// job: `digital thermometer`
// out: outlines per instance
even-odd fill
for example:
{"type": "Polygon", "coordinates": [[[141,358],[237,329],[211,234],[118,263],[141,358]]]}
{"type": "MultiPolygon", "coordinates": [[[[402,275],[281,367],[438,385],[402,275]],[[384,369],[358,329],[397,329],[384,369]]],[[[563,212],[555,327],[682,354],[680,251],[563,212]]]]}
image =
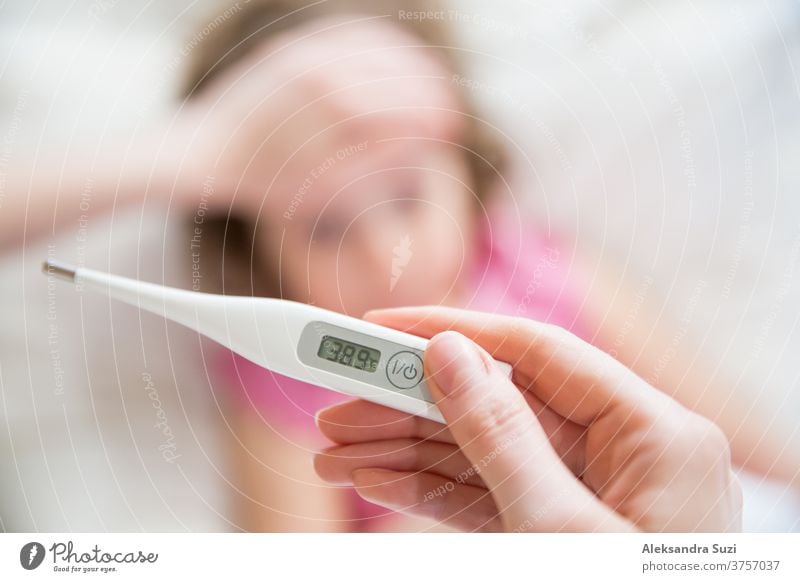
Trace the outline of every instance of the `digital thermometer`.
{"type": "MultiPolygon", "coordinates": [[[[45,273],[63,278],[84,287],[102,292],[116,299],[179,323],[208,337],[260,366],[289,377],[442,423],[443,419],[431,396],[423,372],[424,352],[429,340],[348,316],[309,305],[281,299],[229,296],[187,291],[139,281],[84,268],[76,268],[50,259],[42,265],[45,273]]],[[[505,372],[510,375],[512,367],[498,361],[505,372]]]]}

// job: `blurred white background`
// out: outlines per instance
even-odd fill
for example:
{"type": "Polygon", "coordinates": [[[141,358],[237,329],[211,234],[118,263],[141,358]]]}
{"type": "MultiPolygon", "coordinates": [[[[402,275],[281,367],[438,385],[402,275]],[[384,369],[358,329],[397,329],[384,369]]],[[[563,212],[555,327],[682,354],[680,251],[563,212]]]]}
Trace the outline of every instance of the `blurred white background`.
{"type": "MultiPolygon", "coordinates": [[[[517,144],[515,181],[541,226],[573,236],[581,248],[624,270],[633,281],[654,278],[645,300],[667,318],[679,318],[696,302],[688,329],[746,398],[784,427],[788,446],[800,447],[800,360],[800,78],[800,4],[795,0],[668,0],[652,2],[570,0],[487,2],[454,1],[453,23],[471,53],[475,97],[517,144]]],[[[174,326],[98,298],[82,297],[65,287],[50,288],[38,269],[49,248],[37,244],[0,258],[0,422],[0,530],[216,530],[228,528],[224,461],[219,444],[224,428],[196,337],[174,326]],[[159,437],[145,379],[149,373],[176,438],[180,463],[166,463],[158,451],[159,437]],[[47,317],[57,305],[57,324],[47,317]]],[[[0,139],[5,145],[0,172],[9,173],[24,155],[68,167],[72,156],[116,146],[168,115],[176,97],[175,61],[194,29],[222,10],[213,1],[8,0],[0,3],[0,139]]],[[[93,220],[83,237],[78,224],[58,242],[58,257],[154,281],[184,285],[190,272],[173,224],[156,210],[126,209],[103,221],[93,220]]],[[[799,528],[800,506],[783,488],[755,481],[746,519],[750,530],[799,528]]]]}

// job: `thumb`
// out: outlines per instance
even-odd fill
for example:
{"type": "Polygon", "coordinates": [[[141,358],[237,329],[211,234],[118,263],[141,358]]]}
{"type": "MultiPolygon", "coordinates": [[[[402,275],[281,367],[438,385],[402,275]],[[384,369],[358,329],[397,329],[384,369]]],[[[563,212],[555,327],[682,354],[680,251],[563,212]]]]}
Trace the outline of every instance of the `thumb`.
{"type": "Polygon", "coordinates": [[[572,529],[585,530],[598,528],[598,521],[611,516],[586,488],[575,479],[556,454],[539,422],[520,391],[499,369],[489,354],[458,332],[446,331],[432,338],[425,352],[425,369],[432,394],[457,443],[492,493],[507,530],[528,529],[553,530],[572,529]]]}

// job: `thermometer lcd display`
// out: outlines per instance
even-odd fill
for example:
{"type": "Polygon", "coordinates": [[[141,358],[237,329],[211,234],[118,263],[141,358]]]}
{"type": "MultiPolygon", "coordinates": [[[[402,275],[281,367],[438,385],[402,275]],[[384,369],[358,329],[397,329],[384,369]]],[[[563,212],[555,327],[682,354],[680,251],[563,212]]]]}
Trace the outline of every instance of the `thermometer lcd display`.
{"type": "Polygon", "coordinates": [[[317,354],[320,358],[368,372],[375,372],[381,353],[379,350],[374,349],[332,336],[327,335],[322,337],[317,354]]]}

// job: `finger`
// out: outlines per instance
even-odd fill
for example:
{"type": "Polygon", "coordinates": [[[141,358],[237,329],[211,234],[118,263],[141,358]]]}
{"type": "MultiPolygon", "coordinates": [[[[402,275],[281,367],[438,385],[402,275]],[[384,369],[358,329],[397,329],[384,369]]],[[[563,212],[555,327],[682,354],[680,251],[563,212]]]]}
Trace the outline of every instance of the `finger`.
{"type": "Polygon", "coordinates": [[[342,444],[402,438],[431,439],[452,444],[456,443],[447,427],[439,423],[405,413],[363,400],[355,400],[332,406],[318,412],[316,418],[318,428],[325,436],[336,443],[342,444]]]}
{"type": "Polygon", "coordinates": [[[354,471],[353,479],[357,492],[365,499],[371,502],[405,514],[428,518],[462,531],[502,531],[502,524],[498,514],[497,507],[490,494],[486,489],[464,484],[455,484],[451,481],[438,475],[427,473],[389,471],[381,469],[364,468],[354,471]]]}
{"type": "Polygon", "coordinates": [[[413,307],[373,311],[366,314],[364,319],[427,338],[447,329],[455,330],[470,338],[499,360],[507,362],[514,367],[514,380],[525,389],[531,391],[544,403],[566,418],[585,426],[614,406],[652,406],[655,411],[662,404],[663,396],[610,356],[559,327],[526,319],[440,307],[413,307]]]}
{"type": "MultiPolygon", "coordinates": [[[[442,424],[395,410],[363,400],[353,400],[318,411],[316,420],[319,430],[330,440],[339,444],[347,444],[405,438],[440,441],[444,443],[456,444],[449,430],[442,424]]],[[[584,457],[586,427],[568,421],[547,407],[531,393],[525,393],[526,400],[537,416],[552,445],[563,461],[576,476],[582,474],[585,464],[584,457]]]]}
{"type": "Polygon", "coordinates": [[[342,485],[352,485],[352,472],[361,468],[379,468],[409,472],[426,472],[438,475],[458,483],[480,486],[484,484],[477,471],[469,462],[456,445],[432,441],[422,441],[414,439],[395,439],[363,443],[330,448],[315,455],[314,464],[317,474],[326,482],[342,485]]]}
{"type": "Polygon", "coordinates": [[[574,475],[581,476],[586,468],[586,457],[587,427],[566,419],[545,404],[530,391],[526,391],[522,394],[536,416],[550,443],[561,459],[574,475]]]}
{"type": "Polygon", "coordinates": [[[484,480],[495,495],[501,510],[512,503],[532,483],[538,483],[541,489],[548,487],[548,481],[542,481],[532,468],[535,464],[539,471],[552,473],[550,483],[562,481],[561,467],[532,411],[518,389],[498,371],[488,355],[460,334],[452,332],[444,332],[432,338],[425,352],[424,364],[432,394],[454,437],[470,461],[484,470],[484,480]]]}
{"type": "Polygon", "coordinates": [[[458,332],[444,332],[432,338],[425,352],[424,364],[432,394],[454,437],[470,462],[480,469],[482,477],[502,514],[507,530],[528,519],[541,505],[554,504],[553,513],[541,525],[561,528],[566,524],[579,530],[593,529],[608,519],[617,520],[566,468],[550,445],[548,438],[520,391],[495,365],[490,355],[458,332]]]}

